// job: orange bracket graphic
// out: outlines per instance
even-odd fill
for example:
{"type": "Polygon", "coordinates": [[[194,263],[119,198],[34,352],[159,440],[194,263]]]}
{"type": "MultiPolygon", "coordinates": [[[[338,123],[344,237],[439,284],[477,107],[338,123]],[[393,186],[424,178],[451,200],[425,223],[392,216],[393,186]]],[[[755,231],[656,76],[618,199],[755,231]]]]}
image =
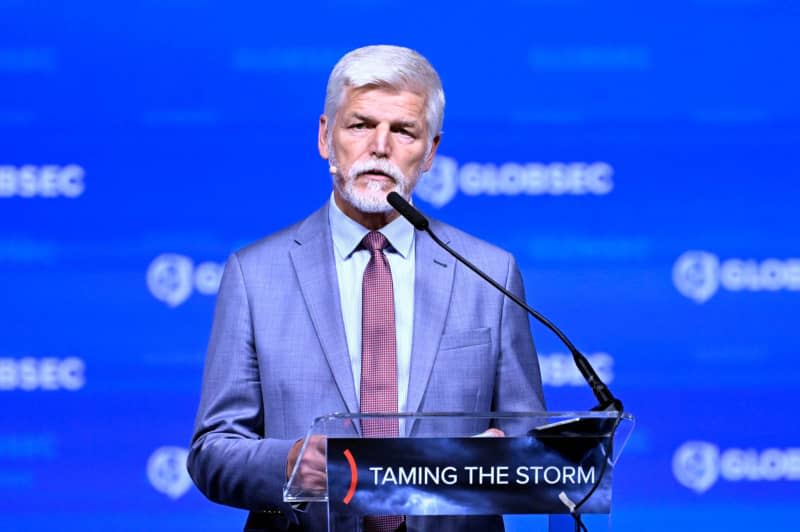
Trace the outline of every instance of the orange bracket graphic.
{"type": "Polygon", "coordinates": [[[349,488],[343,500],[344,504],[348,504],[352,498],[355,492],[358,482],[358,476],[356,463],[349,449],[345,449],[343,453],[350,467],[350,471],[351,475],[350,484],[349,488]]]}

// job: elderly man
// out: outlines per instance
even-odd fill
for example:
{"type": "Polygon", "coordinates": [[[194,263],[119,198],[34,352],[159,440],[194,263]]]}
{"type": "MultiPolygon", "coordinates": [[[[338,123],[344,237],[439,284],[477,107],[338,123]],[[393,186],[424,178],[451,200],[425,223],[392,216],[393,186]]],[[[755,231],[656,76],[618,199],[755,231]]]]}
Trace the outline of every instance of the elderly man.
{"type": "MultiPolygon", "coordinates": [[[[318,141],[320,155],[329,162],[334,185],[330,202],[304,220],[231,255],[221,282],[205,369],[202,395],[188,464],[189,472],[200,490],[214,501],[251,510],[247,530],[327,530],[324,506],[312,504],[298,509],[282,501],[282,487],[297,458],[303,437],[314,417],[334,412],[471,412],[544,410],[539,371],[526,314],[420,234],[387,204],[386,195],[394,190],[408,200],[421,174],[430,168],[441,138],[444,98],[439,76],[425,58],[410,49],[392,46],[369,46],[349,52],[335,65],[328,82],[324,114],[320,117],[318,141]]],[[[432,227],[440,236],[520,296],[524,292],[519,272],[512,255],[434,220],[432,227]]],[[[502,530],[500,517],[387,517],[336,520],[336,530],[502,530]]],[[[371,426],[362,423],[362,437],[416,435],[416,427],[384,422],[371,426]]],[[[314,441],[303,473],[310,482],[324,483],[324,462],[320,442],[314,441]]],[[[462,431],[490,429],[487,425],[459,427],[462,431]]]]}

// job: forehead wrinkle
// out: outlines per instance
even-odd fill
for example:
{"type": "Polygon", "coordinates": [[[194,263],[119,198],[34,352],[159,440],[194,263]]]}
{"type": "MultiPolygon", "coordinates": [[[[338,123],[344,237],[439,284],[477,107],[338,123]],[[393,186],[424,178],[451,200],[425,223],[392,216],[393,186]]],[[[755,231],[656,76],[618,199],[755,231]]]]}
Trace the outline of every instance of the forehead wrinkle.
{"type": "MultiPolygon", "coordinates": [[[[381,108],[389,107],[402,110],[403,114],[407,113],[415,115],[412,119],[425,119],[426,100],[425,95],[413,91],[388,89],[382,88],[362,89],[351,89],[347,92],[347,96],[340,107],[340,111],[346,109],[350,112],[365,114],[366,110],[363,108],[371,108],[375,106],[375,99],[381,99],[375,94],[382,94],[388,97],[388,101],[381,101],[381,108]],[[414,95],[417,98],[404,98],[404,94],[414,95]]],[[[405,117],[402,119],[409,119],[405,117]]]]}

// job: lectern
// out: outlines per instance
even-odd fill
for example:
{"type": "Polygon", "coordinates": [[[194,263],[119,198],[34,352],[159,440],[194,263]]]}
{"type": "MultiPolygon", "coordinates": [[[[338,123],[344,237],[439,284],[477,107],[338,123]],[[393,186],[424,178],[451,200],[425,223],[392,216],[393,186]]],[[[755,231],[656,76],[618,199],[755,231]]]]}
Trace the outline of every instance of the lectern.
{"type": "Polygon", "coordinates": [[[284,501],[292,503],[325,503],[329,531],[357,526],[363,515],[404,515],[409,523],[421,516],[448,516],[537,514],[545,516],[544,530],[572,532],[575,528],[574,512],[591,521],[591,531],[610,530],[612,484],[614,468],[634,426],[631,414],[612,411],[571,412],[375,414],[333,414],[317,418],[310,428],[294,470],[284,488],[284,501]],[[323,436],[327,463],[327,486],[309,486],[297,472],[305,457],[309,441],[316,436],[323,436]],[[361,419],[397,417],[402,436],[395,438],[360,438],[361,419]],[[489,426],[501,429],[506,437],[479,437],[489,426]]]}

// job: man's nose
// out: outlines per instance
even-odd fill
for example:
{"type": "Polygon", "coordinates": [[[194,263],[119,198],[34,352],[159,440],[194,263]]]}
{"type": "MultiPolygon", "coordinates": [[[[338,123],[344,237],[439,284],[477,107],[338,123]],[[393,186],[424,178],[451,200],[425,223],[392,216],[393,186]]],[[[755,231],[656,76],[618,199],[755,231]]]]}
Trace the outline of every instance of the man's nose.
{"type": "Polygon", "coordinates": [[[370,148],[371,156],[378,158],[385,158],[390,156],[391,148],[391,132],[388,126],[380,125],[375,128],[370,148]]]}

